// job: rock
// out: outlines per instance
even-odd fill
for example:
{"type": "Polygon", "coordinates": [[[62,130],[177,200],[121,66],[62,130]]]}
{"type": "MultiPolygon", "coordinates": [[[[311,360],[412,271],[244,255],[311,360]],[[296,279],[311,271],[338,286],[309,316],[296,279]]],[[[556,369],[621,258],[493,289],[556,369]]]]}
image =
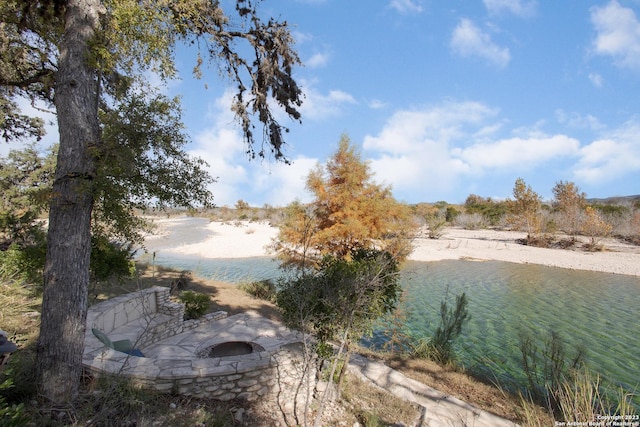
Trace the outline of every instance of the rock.
{"type": "Polygon", "coordinates": [[[242,423],[245,411],[245,409],[244,408],[240,408],[235,412],[234,416],[234,420],[238,423],[242,423]]]}

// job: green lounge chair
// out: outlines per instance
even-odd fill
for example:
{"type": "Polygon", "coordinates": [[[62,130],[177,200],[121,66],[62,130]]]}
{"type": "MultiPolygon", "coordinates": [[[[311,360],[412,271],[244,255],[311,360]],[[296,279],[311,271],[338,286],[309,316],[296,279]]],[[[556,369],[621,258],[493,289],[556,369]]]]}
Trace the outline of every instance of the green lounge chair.
{"type": "Polygon", "coordinates": [[[92,328],[93,334],[106,346],[115,350],[116,351],[125,353],[133,356],[140,357],[144,357],[144,354],[138,349],[134,348],[130,340],[126,339],[112,342],[103,332],[96,328],[92,328]]]}

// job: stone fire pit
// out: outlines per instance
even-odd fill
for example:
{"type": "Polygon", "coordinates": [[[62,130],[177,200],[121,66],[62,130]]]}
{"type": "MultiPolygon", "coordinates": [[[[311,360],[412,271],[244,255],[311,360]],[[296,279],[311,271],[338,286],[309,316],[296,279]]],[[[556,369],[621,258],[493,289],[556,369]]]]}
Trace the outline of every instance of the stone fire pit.
{"type": "Polygon", "coordinates": [[[302,357],[304,348],[301,335],[279,323],[250,312],[226,317],[224,312],[212,313],[203,319],[182,321],[184,307],[169,301],[169,288],[156,287],[114,298],[91,307],[88,314],[83,363],[86,369],[95,373],[111,373],[126,376],[139,385],[161,391],[220,400],[271,398],[292,402],[292,394],[303,377],[307,381],[313,381],[315,369],[303,369],[302,357]],[[98,328],[112,340],[128,339],[143,352],[144,357],[133,357],[104,346],[91,332],[91,328],[98,328]]]}

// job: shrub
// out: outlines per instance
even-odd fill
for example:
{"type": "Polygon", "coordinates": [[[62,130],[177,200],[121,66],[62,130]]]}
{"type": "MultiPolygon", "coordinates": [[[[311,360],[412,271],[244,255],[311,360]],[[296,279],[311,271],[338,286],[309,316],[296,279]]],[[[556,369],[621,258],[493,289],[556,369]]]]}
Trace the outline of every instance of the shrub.
{"type": "Polygon", "coordinates": [[[582,233],[586,236],[590,238],[590,242],[585,245],[585,249],[593,251],[598,251],[603,249],[601,242],[605,237],[609,236],[612,230],[612,226],[605,221],[600,213],[595,209],[589,206],[585,207],[585,219],[582,225],[582,233]]]}
{"type": "MultiPolygon", "coordinates": [[[[632,401],[633,394],[621,388],[613,390],[602,387],[600,376],[591,372],[584,363],[584,350],[578,348],[573,358],[569,360],[562,341],[557,333],[552,331],[541,354],[530,336],[522,336],[520,345],[523,358],[523,364],[529,383],[527,392],[528,398],[522,400],[525,404],[532,402],[546,407],[554,418],[567,422],[582,420],[596,421],[598,416],[615,415],[625,419],[638,419],[632,401]]],[[[535,425],[529,419],[527,425],[535,425]]]]}
{"type": "Polygon", "coordinates": [[[265,300],[276,303],[276,298],[277,292],[275,284],[271,280],[267,279],[265,280],[241,283],[238,287],[243,291],[259,299],[265,300]]]}
{"type": "Polygon", "coordinates": [[[435,215],[430,217],[426,218],[427,224],[429,229],[428,236],[431,239],[439,239],[443,235],[446,224],[446,218],[442,215],[435,215]]]}
{"type": "Polygon", "coordinates": [[[185,307],[185,320],[196,319],[202,316],[206,312],[209,307],[211,303],[210,297],[206,294],[189,291],[184,291],[179,296],[180,300],[184,303],[185,307]]]}
{"type": "Polygon", "coordinates": [[[448,306],[446,299],[441,302],[441,308],[440,312],[441,316],[440,323],[431,341],[431,346],[433,347],[435,360],[441,363],[450,363],[453,359],[453,354],[452,349],[453,341],[460,335],[463,325],[468,321],[467,300],[464,292],[457,296],[455,309],[451,310],[448,306]]]}
{"type": "Polygon", "coordinates": [[[135,265],[132,260],[134,251],[132,245],[127,243],[119,243],[109,240],[106,236],[98,235],[91,236],[91,261],[90,270],[93,280],[103,281],[113,277],[122,278],[131,277],[135,270],[135,265]]]}
{"type": "Polygon", "coordinates": [[[413,346],[412,353],[414,357],[425,358],[431,359],[441,364],[448,364],[453,362],[453,342],[461,333],[463,325],[468,321],[469,317],[467,305],[466,293],[456,296],[456,305],[454,309],[449,308],[446,298],[441,302],[440,319],[440,323],[431,339],[421,339],[413,346]]]}
{"type": "Polygon", "coordinates": [[[42,280],[46,248],[44,241],[41,244],[29,246],[21,246],[17,244],[12,244],[5,250],[0,252],[0,277],[4,279],[8,279],[31,284],[40,284],[42,280]]]}
{"type": "Polygon", "coordinates": [[[453,222],[460,213],[461,212],[454,207],[452,206],[447,206],[445,212],[445,218],[448,223],[449,223],[453,222]]]}
{"type": "MultiPolygon", "coordinates": [[[[0,394],[0,425],[9,427],[14,426],[21,426],[26,425],[27,419],[23,403],[15,404],[10,404],[6,401],[4,396],[0,394]]],[[[12,387],[14,386],[11,379],[7,377],[0,385],[0,393],[12,387]]]]}
{"type": "Polygon", "coordinates": [[[474,230],[484,228],[486,227],[486,222],[485,218],[482,214],[478,213],[467,213],[456,216],[455,220],[455,224],[465,229],[470,230],[474,230]]]}

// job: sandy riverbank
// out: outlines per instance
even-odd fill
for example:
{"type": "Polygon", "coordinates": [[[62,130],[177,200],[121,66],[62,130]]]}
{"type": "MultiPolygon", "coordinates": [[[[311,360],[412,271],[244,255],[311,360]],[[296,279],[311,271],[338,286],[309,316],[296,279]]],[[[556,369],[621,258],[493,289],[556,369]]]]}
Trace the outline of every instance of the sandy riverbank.
{"type": "MultiPolygon", "coordinates": [[[[414,243],[415,248],[409,259],[420,261],[436,261],[450,259],[492,260],[543,265],[580,270],[598,271],[611,273],[640,276],[640,247],[626,244],[612,239],[603,240],[605,250],[600,252],[585,252],[580,250],[547,249],[520,245],[516,240],[526,237],[524,233],[508,231],[488,230],[466,230],[458,228],[447,228],[440,239],[417,238],[414,243]]],[[[267,247],[277,235],[278,229],[264,222],[211,222],[205,226],[208,237],[203,242],[164,249],[186,255],[196,255],[208,258],[234,258],[264,256],[270,256],[267,247]]],[[[171,232],[171,226],[186,218],[156,219],[159,231],[158,236],[149,236],[150,240],[161,239],[171,232]]]]}

